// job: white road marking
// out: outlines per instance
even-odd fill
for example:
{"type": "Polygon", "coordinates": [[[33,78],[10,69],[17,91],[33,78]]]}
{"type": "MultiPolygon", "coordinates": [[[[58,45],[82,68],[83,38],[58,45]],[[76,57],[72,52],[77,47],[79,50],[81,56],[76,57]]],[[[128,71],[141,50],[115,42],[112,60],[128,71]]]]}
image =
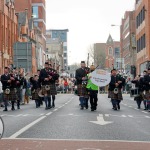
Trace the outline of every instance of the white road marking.
{"type": "Polygon", "coordinates": [[[141,112],[148,114],[148,112],[144,111],[141,112]]]}
{"type": "Polygon", "coordinates": [[[133,106],[129,106],[127,107],[133,108],[133,106]]]}
{"type": "Polygon", "coordinates": [[[45,115],[48,116],[52,114],[52,112],[50,112],[45,115]]]}
{"type": "Polygon", "coordinates": [[[18,114],[20,115],[16,115],[16,117],[23,116],[23,114],[18,114]]]}
{"type": "Polygon", "coordinates": [[[127,104],[123,104],[126,106],[127,106],[127,104]]]}
{"type": "Polygon", "coordinates": [[[24,116],[29,116],[31,114],[24,114],[26,115],[21,115],[24,116]]]}
{"type": "Polygon", "coordinates": [[[42,116],[45,114],[43,113],[41,114],[39,115],[42,116]]]}
{"type": "Polygon", "coordinates": [[[133,116],[132,115],[128,115],[128,117],[133,118],[133,116]]]}
{"type": "Polygon", "coordinates": [[[4,115],[0,115],[1,117],[5,116],[5,113],[4,115]]]}
{"type": "Polygon", "coordinates": [[[110,115],[109,114],[105,114],[105,117],[109,117],[110,115]]]}
{"type": "Polygon", "coordinates": [[[124,115],[122,115],[123,118],[124,116],[124,118],[128,116],[124,115]]]}
{"type": "Polygon", "coordinates": [[[135,108],[134,109],[139,111],[139,109],[135,108]]]}
{"type": "Polygon", "coordinates": [[[55,109],[52,111],[57,111],[59,109],[55,109]]]}
{"type": "Polygon", "coordinates": [[[150,116],[145,116],[146,118],[150,118],[150,116]]]}
{"type": "Polygon", "coordinates": [[[39,118],[26,126],[15,133],[9,137],[9,139],[16,138],[17,137],[24,132],[39,122],[45,118],[47,117],[45,116],[43,116],[39,118]]]}

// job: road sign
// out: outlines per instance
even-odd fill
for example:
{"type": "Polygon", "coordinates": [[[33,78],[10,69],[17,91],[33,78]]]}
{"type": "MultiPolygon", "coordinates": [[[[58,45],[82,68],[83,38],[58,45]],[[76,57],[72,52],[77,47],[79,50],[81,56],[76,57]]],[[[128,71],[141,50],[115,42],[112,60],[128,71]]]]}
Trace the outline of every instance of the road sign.
{"type": "Polygon", "coordinates": [[[100,69],[96,69],[96,70],[92,72],[91,77],[91,79],[92,83],[100,87],[101,87],[105,86],[109,84],[111,79],[110,73],[104,70],[100,69]]]}

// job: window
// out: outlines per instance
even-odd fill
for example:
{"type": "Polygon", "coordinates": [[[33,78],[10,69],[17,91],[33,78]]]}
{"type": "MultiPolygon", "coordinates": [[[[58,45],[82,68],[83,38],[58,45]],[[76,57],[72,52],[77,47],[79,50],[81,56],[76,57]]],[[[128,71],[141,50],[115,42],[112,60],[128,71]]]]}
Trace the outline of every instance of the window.
{"type": "Polygon", "coordinates": [[[136,18],[136,28],[138,28],[142,23],[145,19],[145,6],[144,6],[136,18]]]}
{"type": "Polygon", "coordinates": [[[144,49],[146,46],[146,38],[145,33],[144,35],[140,37],[137,41],[137,53],[144,49]]]}
{"type": "Polygon", "coordinates": [[[38,27],[38,22],[34,22],[34,26],[37,27],[38,27]]]}
{"type": "Polygon", "coordinates": [[[32,8],[32,12],[33,18],[38,18],[38,6],[33,6],[32,8]]]}
{"type": "Polygon", "coordinates": [[[109,47],[108,55],[109,53],[109,55],[113,55],[113,51],[112,47],[109,47]]]}

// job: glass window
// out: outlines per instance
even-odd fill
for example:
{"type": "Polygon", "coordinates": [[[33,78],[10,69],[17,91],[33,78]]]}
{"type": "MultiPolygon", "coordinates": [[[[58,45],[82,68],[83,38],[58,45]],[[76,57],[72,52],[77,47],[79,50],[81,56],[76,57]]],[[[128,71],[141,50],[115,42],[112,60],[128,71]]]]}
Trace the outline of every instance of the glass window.
{"type": "Polygon", "coordinates": [[[33,18],[38,18],[38,6],[33,6],[32,8],[32,12],[33,18]]]}
{"type": "Polygon", "coordinates": [[[109,55],[113,55],[113,51],[112,47],[109,47],[109,55]]]}

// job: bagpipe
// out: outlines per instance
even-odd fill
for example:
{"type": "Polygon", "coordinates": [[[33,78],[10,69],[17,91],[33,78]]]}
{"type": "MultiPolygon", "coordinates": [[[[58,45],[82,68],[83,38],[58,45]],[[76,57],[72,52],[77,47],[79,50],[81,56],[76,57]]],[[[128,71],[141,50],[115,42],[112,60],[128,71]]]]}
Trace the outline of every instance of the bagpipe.
{"type": "Polygon", "coordinates": [[[90,72],[90,68],[86,67],[85,66],[84,72],[85,70],[85,80],[82,81],[82,86],[86,87],[85,86],[87,85],[88,81],[88,76],[87,76],[90,72]]]}

